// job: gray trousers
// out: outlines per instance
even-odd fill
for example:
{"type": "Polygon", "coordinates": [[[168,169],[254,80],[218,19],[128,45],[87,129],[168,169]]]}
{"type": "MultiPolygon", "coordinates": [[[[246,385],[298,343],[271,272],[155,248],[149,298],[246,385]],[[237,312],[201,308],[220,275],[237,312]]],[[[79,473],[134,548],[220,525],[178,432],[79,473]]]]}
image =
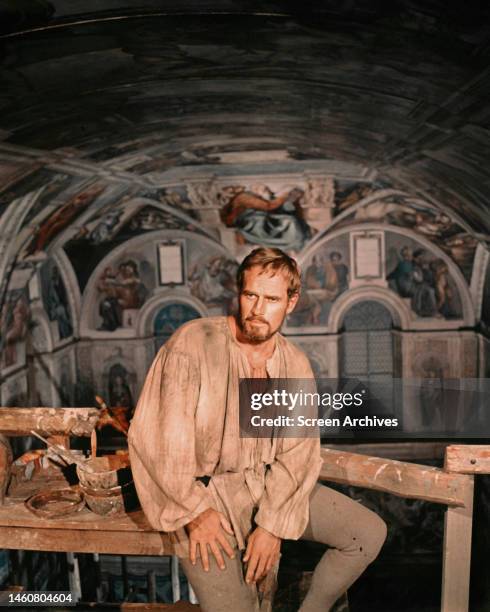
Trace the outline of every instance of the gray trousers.
{"type": "MultiPolygon", "coordinates": [[[[350,498],[328,487],[317,484],[310,495],[310,511],[309,522],[301,539],[325,544],[330,547],[325,553],[315,568],[310,589],[301,607],[299,612],[327,612],[337,600],[377,556],[386,538],[386,524],[378,515],[350,498]]],[[[259,609],[256,589],[255,585],[246,585],[244,578],[244,568],[239,554],[232,561],[224,554],[226,567],[223,571],[219,569],[212,555],[210,555],[210,571],[205,573],[199,559],[194,567],[187,559],[181,559],[181,564],[187,577],[195,592],[203,612],[255,612],[259,609]]]]}

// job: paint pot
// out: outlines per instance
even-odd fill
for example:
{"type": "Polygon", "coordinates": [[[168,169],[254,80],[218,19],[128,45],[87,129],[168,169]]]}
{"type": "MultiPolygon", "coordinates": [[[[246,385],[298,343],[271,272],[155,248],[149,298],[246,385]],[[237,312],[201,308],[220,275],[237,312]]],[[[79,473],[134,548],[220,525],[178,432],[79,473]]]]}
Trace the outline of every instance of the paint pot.
{"type": "Polygon", "coordinates": [[[138,506],[138,501],[133,481],[121,486],[117,486],[112,488],[98,489],[88,487],[80,486],[82,492],[83,492],[86,504],[94,513],[105,516],[124,514],[133,510],[138,506]]]}
{"type": "Polygon", "coordinates": [[[109,455],[88,459],[82,464],[77,465],[77,473],[81,486],[90,489],[98,490],[103,489],[112,489],[119,486],[123,486],[133,481],[129,463],[129,453],[109,455]],[[89,469],[84,469],[85,465],[89,469]]]}

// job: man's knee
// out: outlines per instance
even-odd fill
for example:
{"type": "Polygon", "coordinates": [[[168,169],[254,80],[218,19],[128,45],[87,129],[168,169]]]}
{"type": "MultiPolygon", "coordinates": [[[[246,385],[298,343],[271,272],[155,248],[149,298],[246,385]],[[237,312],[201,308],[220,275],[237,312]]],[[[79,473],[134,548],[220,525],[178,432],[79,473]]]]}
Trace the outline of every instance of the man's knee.
{"type": "Polygon", "coordinates": [[[387,525],[383,519],[373,512],[370,512],[369,518],[363,526],[363,535],[362,542],[360,545],[361,550],[368,563],[372,562],[378,555],[387,537],[387,525]]]}

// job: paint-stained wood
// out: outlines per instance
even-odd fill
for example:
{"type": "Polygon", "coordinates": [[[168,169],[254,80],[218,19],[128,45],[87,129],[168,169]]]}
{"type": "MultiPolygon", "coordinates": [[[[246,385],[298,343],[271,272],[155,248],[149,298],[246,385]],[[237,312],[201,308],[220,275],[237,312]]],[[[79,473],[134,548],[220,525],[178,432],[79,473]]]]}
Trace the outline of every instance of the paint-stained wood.
{"type": "Polygon", "coordinates": [[[105,517],[95,514],[86,508],[81,511],[75,516],[69,516],[53,520],[45,520],[35,516],[26,508],[22,502],[8,503],[7,497],[7,504],[0,508],[0,526],[11,527],[16,526],[30,528],[40,528],[48,530],[61,528],[85,531],[123,531],[146,532],[154,531],[141,510],[118,516],[105,517]]]}
{"type": "Polygon", "coordinates": [[[412,461],[443,459],[447,442],[436,442],[432,441],[428,442],[391,442],[384,440],[384,441],[372,443],[360,443],[354,444],[338,443],[328,444],[321,446],[324,448],[346,452],[368,455],[403,461],[412,461]]]}
{"type": "Polygon", "coordinates": [[[445,468],[447,471],[468,474],[490,474],[490,445],[451,445],[447,447],[445,457],[445,468]]]}
{"type": "Polygon", "coordinates": [[[11,472],[11,467],[13,459],[12,450],[8,438],[5,436],[0,434],[0,506],[3,505],[6,491],[10,480],[11,472]]]}
{"type": "Polygon", "coordinates": [[[466,482],[466,476],[462,474],[449,473],[437,468],[345,452],[322,448],[321,453],[324,461],[320,475],[320,479],[354,486],[359,486],[391,493],[406,498],[419,499],[456,506],[463,506],[465,502],[466,482]]]}
{"type": "Polygon", "coordinates": [[[0,548],[73,552],[94,552],[111,554],[160,555],[173,554],[173,547],[168,534],[153,530],[142,511],[136,511],[120,516],[103,517],[93,513],[86,508],[74,515],[54,520],[42,519],[30,513],[23,503],[16,502],[0,507],[0,548]]]}
{"type": "Polygon", "coordinates": [[[168,547],[168,540],[165,535],[159,532],[123,531],[116,531],[112,530],[100,531],[54,528],[49,529],[39,528],[11,527],[1,527],[0,532],[0,548],[60,552],[58,551],[73,552],[110,554],[159,556],[172,554],[173,549],[168,547]]]}
{"type": "Polygon", "coordinates": [[[460,508],[448,507],[445,514],[443,556],[443,570],[441,612],[467,612],[469,604],[470,572],[471,556],[472,525],[473,503],[474,476],[467,475],[466,480],[464,507],[460,508]]]}
{"type": "Polygon", "coordinates": [[[44,436],[66,435],[88,437],[95,427],[99,416],[99,410],[95,408],[48,408],[44,407],[32,408],[17,408],[0,407],[0,434],[11,436],[29,435],[30,431],[34,430],[44,436]]]}

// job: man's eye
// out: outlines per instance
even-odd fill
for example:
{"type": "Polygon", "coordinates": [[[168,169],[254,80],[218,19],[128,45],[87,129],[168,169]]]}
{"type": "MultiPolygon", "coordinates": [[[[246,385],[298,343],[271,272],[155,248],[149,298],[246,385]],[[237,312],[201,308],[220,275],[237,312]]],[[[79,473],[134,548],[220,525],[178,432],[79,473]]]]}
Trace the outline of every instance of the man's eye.
{"type": "Polygon", "coordinates": [[[269,300],[267,301],[274,302],[278,302],[278,298],[276,297],[271,297],[267,298],[269,300]]]}

